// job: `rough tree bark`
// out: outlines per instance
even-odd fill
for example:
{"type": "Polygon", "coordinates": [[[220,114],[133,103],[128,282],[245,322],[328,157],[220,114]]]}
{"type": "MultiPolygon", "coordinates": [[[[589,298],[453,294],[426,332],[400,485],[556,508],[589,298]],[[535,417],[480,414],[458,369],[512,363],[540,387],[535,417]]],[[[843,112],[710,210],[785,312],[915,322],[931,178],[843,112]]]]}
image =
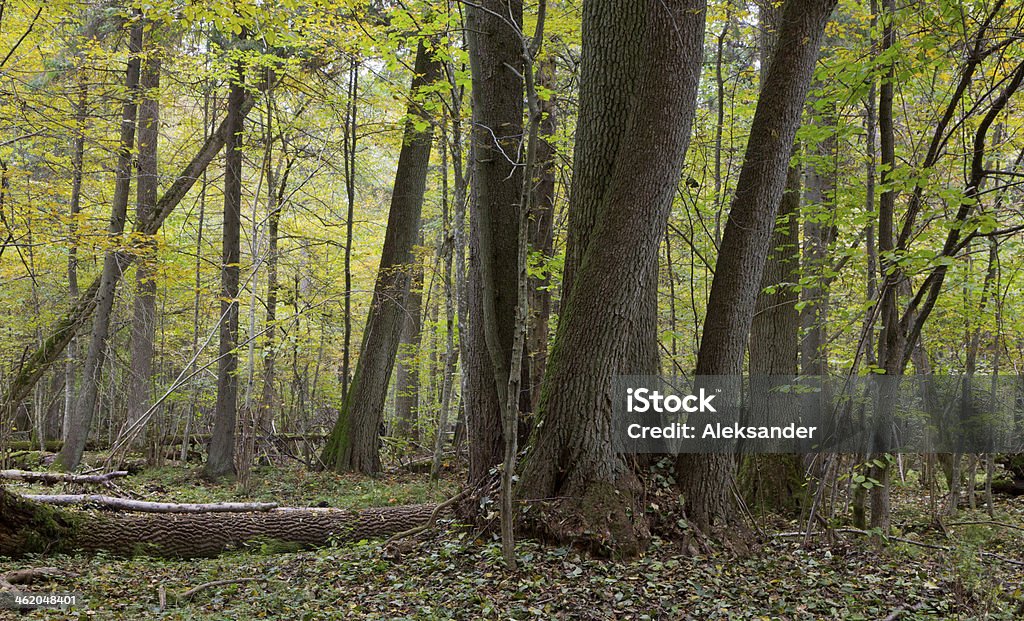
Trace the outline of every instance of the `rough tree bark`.
{"type": "MultiPolygon", "coordinates": [[[[86,358],[83,365],[83,385],[68,430],[67,438],[57,459],[58,466],[68,471],[77,469],[81,461],[96,406],[117,283],[124,268],[123,254],[115,248],[108,248],[105,253],[103,266],[95,296],[95,312],[86,358]]],[[[134,145],[138,105],[137,101],[143,40],[143,21],[136,13],[129,35],[129,58],[125,82],[125,101],[121,115],[120,136],[110,219],[107,230],[110,243],[115,244],[122,233],[126,219],[132,171],[132,149],[134,145]]]]}
{"type": "MultiPolygon", "coordinates": [[[[758,292],[784,187],[793,143],[828,18],[836,4],[836,0],[788,0],[783,8],[778,38],[788,44],[775,50],[757,104],[743,164],[723,236],[709,299],[696,370],[697,376],[739,376],[743,370],[744,356],[758,292]]],[[[689,518],[702,530],[729,523],[734,516],[732,500],[735,466],[732,455],[708,454],[704,455],[681,455],[677,462],[678,475],[689,518]]]]}
{"type": "Polygon", "coordinates": [[[419,349],[422,318],[422,308],[423,296],[422,287],[424,276],[422,263],[417,259],[406,300],[401,339],[398,351],[398,362],[395,381],[396,391],[395,406],[396,436],[411,440],[418,440],[420,435],[418,423],[419,393],[417,354],[419,349]]]}
{"type": "MultiPolygon", "coordinates": [[[[557,113],[555,96],[540,102],[542,117],[539,129],[541,140],[537,147],[533,189],[532,212],[530,216],[529,235],[530,250],[542,261],[549,261],[554,255],[555,173],[555,152],[554,139],[557,128],[557,113]]],[[[550,289],[550,278],[546,273],[542,276],[531,277],[529,283],[529,306],[531,310],[527,346],[530,363],[530,376],[531,410],[535,410],[539,403],[540,391],[546,367],[552,297],[550,289]]],[[[536,75],[537,85],[549,90],[554,90],[554,58],[548,58],[538,63],[536,75]]]]}
{"type": "MultiPolygon", "coordinates": [[[[563,303],[570,298],[578,270],[589,248],[606,192],[628,131],[628,120],[636,104],[639,80],[645,60],[642,44],[637,38],[645,27],[646,9],[640,4],[614,2],[605,6],[594,6],[592,14],[583,23],[583,38],[592,44],[584,48],[581,58],[581,72],[594,77],[581,81],[577,137],[574,151],[565,260],[561,296],[563,303]],[[618,28],[631,32],[628,36],[615,35],[618,28]]],[[[629,353],[618,373],[640,375],[657,373],[658,364],[657,323],[657,299],[658,277],[656,271],[649,275],[638,304],[642,307],[635,320],[630,322],[629,353]]]]}
{"type": "Polygon", "coordinates": [[[470,451],[469,481],[475,483],[487,477],[491,468],[502,461],[504,445],[501,416],[512,351],[514,316],[517,293],[517,271],[518,207],[522,188],[519,146],[522,141],[524,89],[522,76],[523,50],[521,27],[523,9],[521,0],[482,0],[479,4],[467,6],[466,34],[471,66],[473,113],[471,153],[474,181],[470,203],[470,251],[467,290],[469,311],[466,355],[463,360],[466,376],[465,402],[470,451]]]}
{"type": "Polygon", "coordinates": [[[605,162],[607,177],[587,173],[588,181],[573,181],[578,202],[586,199],[593,222],[577,221],[576,239],[590,239],[573,276],[568,299],[564,303],[556,340],[550,356],[535,427],[518,490],[520,499],[537,501],[524,525],[543,537],[631,555],[641,551],[649,535],[637,494],[639,483],[627,464],[616,454],[611,435],[611,379],[633,362],[630,352],[637,348],[638,324],[648,321],[644,304],[657,269],[657,258],[690,135],[702,57],[705,3],[701,0],[651,0],[644,2],[587,3],[584,10],[584,62],[581,77],[581,109],[600,116],[600,99],[610,76],[636,76],[635,92],[623,101],[604,126],[618,135],[610,154],[582,142],[607,140],[609,136],[581,121],[577,154],[590,150],[605,162]],[[605,187],[600,193],[590,183],[605,187]]]}
{"type": "MultiPolygon", "coordinates": [[[[749,370],[752,377],[765,376],[784,377],[797,375],[799,332],[798,294],[792,285],[798,282],[800,265],[799,222],[801,176],[800,167],[791,162],[787,172],[786,185],[781,201],[751,324],[749,346],[749,370]]],[[[800,491],[803,487],[802,464],[799,455],[771,455],[754,454],[743,457],[739,474],[740,486],[748,505],[777,511],[792,512],[799,508],[800,491]]],[[[780,6],[769,0],[759,4],[759,19],[762,35],[760,43],[761,79],[763,83],[777,39],[780,6]]],[[[766,381],[758,380],[751,384],[750,408],[756,412],[754,420],[764,420],[765,414],[784,408],[791,395],[774,391],[766,381]]],[[[794,156],[799,149],[794,147],[794,156]]]]}
{"type": "Polygon", "coordinates": [[[203,473],[206,478],[214,479],[235,476],[234,456],[238,390],[236,347],[238,343],[241,205],[243,117],[241,112],[245,89],[244,83],[245,69],[243,62],[237,61],[232,75],[227,104],[227,140],[225,152],[224,203],[222,238],[221,291],[217,380],[217,394],[213,428],[207,461],[203,473]]]}
{"type": "MultiPolygon", "coordinates": [[[[136,293],[133,305],[130,348],[131,358],[130,379],[127,420],[129,424],[141,418],[152,403],[152,394],[156,304],[156,289],[155,274],[152,268],[155,257],[153,236],[143,239],[136,268],[136,293]]],[[[143,63],[140,85],[143,98],[139,106],[138,135],[138,166],[136,216],[137,223],[148,219],[155,208],[158,197],[158,171],[157,148],[159,133],[159,104],[158,95],[161,61],[154,46],[150,45],[150,54],[143,63]]]]}
{"type": "MultiPolygon", "coordinates": [[[[420,219],[433,135],[433,123],[420,132],[411,118],[405,125],[403,146],[400,152],[384,245],[359,357],[350,386],[322,456],[324,466],[339,471],[357,471],[372,475],[380,471],[378,435],[391,374],[393,369],[405,315],[405,301],[411,277],[412,252],[418,238],[420,219]]],[[[410,116],[426,116],[423,108],[417,101],[423,88],[434,83],[441,75],[441,63],[422,41],[417,50],[408,112],[410,116]]]]}

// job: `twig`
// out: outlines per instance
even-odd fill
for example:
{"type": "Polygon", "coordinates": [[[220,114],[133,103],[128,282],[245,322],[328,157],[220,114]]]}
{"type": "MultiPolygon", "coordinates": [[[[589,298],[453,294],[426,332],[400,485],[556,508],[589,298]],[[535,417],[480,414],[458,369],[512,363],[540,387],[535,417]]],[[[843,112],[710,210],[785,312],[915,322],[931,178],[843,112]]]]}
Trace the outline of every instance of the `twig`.
{"type": "Polygon", "coordinates": [[[470,489],[467,488],[444,502],[437,505],[426,522],[417,526],[396,534],[387,540],[382,547],[386,547],[399,540],[416,535],[430,528],[435,524],[438,517],[443,510],[466,497],[470,493],[470,489]]]}
{"type": "Polygon", "coordinates": [[[1024,527],[997,521],[961,521],[959,522],[952,522],[947,524],[947,526],[972,525],[989,525],[1005,527],[1006,528],[1024,531],[1024,527]]]}
{"type": "MultiPolygon", "coordinates": [[[[905,543],[925,548],[948,552],[954,551],[951,547],[928,543],[900,537],[892,536],[885,536],[883,539],[905,543]]],[[[1016,566],[1024,566],[1024,561],[1018,560],[994,553],[985,551],[980,551],[980,556],[995,559],[1016,566]]],[[[790,532],[775,533],[769,536],[773,538],[796,537],[808,537],[815,534],[820,534],[817,532],[807,532],[796,531],[790,532]]],[[[855,534],[867,536],[872,536],[876,533],[854,528],[839,528],[832,531],[833,532],[855,534]]]]}
{"type": "Polygon", "coordinates": [[[165,588],[162,584],[158,588],[159,607],[160,611],[164,611],[167,607],[169,601],[172,606],[189,602],[200,592],[207,589],[222,586],[254,582],[267,582],[268,578],[259,578],[250,577],[243,578],[219,580],[205,583],[192,588],[180,594],[171,593],[169,597],[165,588]]]}
{"type": "Polygon", "coordinates": [[[267,578],[253,578],[244,578],[221,580],[205,583],[188,590],[175,598],[178,602],[185,601],[190,601],[195,595],[204,590],[210,588],[234,584],[238,584],[252,582],[267,582],[267,578]]]}

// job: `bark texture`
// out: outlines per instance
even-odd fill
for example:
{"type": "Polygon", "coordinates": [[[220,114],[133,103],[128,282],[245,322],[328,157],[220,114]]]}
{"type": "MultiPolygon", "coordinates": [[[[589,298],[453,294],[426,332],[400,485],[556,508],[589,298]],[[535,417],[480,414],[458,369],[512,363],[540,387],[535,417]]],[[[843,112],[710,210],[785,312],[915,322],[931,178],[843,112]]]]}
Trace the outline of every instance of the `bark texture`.
{"type": "MultiPolygon", "coordinates": [[[[570,204],[585,205],[593,220],[577,216],[576,240],[589,239],[568,291],[541,395],[537,421],[521,480],[519,497],[526,500],[563,499],[536,505],[526,523],[541,536],[631,556],[642,549],[650,535],[636,494],[639,482],[626,463],[616,454],[611,435],[611,386],[613,377],[635,363],[630,353],[640,347],[637,327],[649,322],[644,302],[651,293],[649,285],[656,278],[658,253],[689,138],[702,57],[705,3],[699,0],[589,3],[584,14],[584,68],[581,77],[581,108],[598,116],[601,103],[586,99],[604,96],[603,89],[620,87],[609,80],[616,75],[637,79],[635,92],[603,126],[592,127],[581,121],[577,155],[591,151],[606,163],[605,175],[580,171],[589,181],[574,182],[574,192],[583,193],[570,204]],[[610,137],[602,128],[616,134],[616,145],[605,144],[610,137]],[[603,149],[584,143],[591,140],[605,143],[603,149]],[[600,184],[601,192],[588,184],[600,184]]],[[[586,157],[576,161],[585,168],[586,157]]]]}
{"type": "Polygon", "coordinates": [[[238,360],[236,349],[238,345],[241,205],[243,116],[241,110],[244,98],[244,66],[240,61],[236,66],[232,77],[227,104],[227,140],[225,154],[224,202],[222,241],[221,291],[217,380],[217,393],[214,423],[204,475],[212,479],[234,476],[235,429],[237,416],[238,380],[236,373],[238,360]]]}
{"type": "MultiPolygon", "coordinates": [[[[420,132],[411,118],[405,125],[403,145],[399,157],[382,255],[359,357],[348,392],[322,457],[324,465],[338,471],[356,471],[373,475],[381,470],[378,437],[389,384],[397,353],[406,312],[405,303],[412,275],[414,246],[417,242],[433,135],[433,123],[420,132]]],[[[423,88],[434,83],[441,74],[441,64],[421,41],[417,49],[409,115],[422,117],[425,113],[416,100],[423,88]]]]}
{"type": "Polygon", "coordinates": [[[249,544],[259,545],[282,551],[329,545],[333,540],[352,541],[389,536],[428,522],[437,505],[413,505],[352,511],[336,509],[284,508],[248,513],[148,514],[66,510],[31,502],[0,488],[0,556],[20,556],[33,553],[107,552],[123,556],[144,555],[181,558],[211,556],[249,544]]]}
{"type": "Polygon", "coordinates": [[[470,55],[473,113],[471,152],[474,180],[470,205],[470,250],[468,287],[468,346],[464,360],[467,375],[465,401],[470,451],[469,480],[474,483],[486,477],[490,469],[502,461],[504,444],[501,415],[512,351],[517,282],[518,208],[522,187],[519,147],[522,141],[524,89],[523,80],[522,2],[518,0],[481,0],[480,4],[467,6],[466,37],[470,55]]]}
{"type": "MultiPolygon", "coordinates": [[[[154,238],[147,237],[142,240],[142,246],[136,268],[136,294],[134,299],[130,346],[131,350],[130,389],[128,404],[128,424],[133,423],[141,418],[150,406],[152,401],[153,368],[156,309],[156,283],[154,279],[154,238]]],[[[159,133],[159,102],[157,98],[160,78],[160,58],[152,53],[143,65],[140,86],[143,98],[139,106],[138,139],[138,164],[136,222],[142,222],[149,218],[155,208],[158,197],[158,172],[157,145],[159,133]]]]}
{"type": "MultiPolygon", "coordinates": [[[[743,164],[723,236],[709,299],[696,370],[697,376],[739,376],[743,370],[744,356],[758,293],[785,184],[792,146],[828,19],[836,4],[836,0],[790,0],[784,5],[778,37],[787,44],[775,50],[757,104],[743,164]]],[[[680,455],[677,468],[688,515],[698,528],[704,529],[729,522],[733,516],[732,498],[735,468],[732,455],[680,455]]]]}
{"type": "MultiPolygon", "coordinates": [[[[780,205],[751,325],[749,345],[749,370],[752,377],[783,377],[797,375],[800,318],[796,306],[799,296],[793,286],[799,281],[800,259],[799,225],[801,174],[800,167],[791,162],[787,172],[786,185],[780,205]]],[[[764,509],[788,512],[798,509],[803,480],[801,462],[798,455],[750,454],[741,459],[740,488],[748,505],[764,509]]],[[[755,420],[765,420],[766,413],[787,411],[791,394],[773,391],[773,380],[760,379],[752,383],[750,405],[755,420]]],[[[778,43],[777,36],[781,7],[769,0],[759,4],[759,19],[762,33],[760,54],[762,61],[761,80],[765,79],[772,54],[778,43]]],[[[799,150],[795,145],[793,156],[799,150]]]]}

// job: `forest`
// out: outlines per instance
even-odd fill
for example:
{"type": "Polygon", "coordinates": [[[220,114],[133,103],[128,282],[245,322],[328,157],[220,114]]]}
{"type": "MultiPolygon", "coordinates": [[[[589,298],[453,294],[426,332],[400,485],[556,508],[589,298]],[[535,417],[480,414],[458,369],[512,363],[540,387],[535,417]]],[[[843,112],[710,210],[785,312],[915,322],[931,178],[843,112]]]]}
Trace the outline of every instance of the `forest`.
{"type": "Polygon", "coordinates": [[[0,619],[1024,619],[1024,327],[1024,128],[1024,7],[1011,0],[0,0],[0,619]],[[743,440],[727,449],[630,442],[623,381],[686,385],[690,423],[790,425],[790,439],[827,429],[835,443],[776,444],[743,440]],[[870,408],[879,426],[858,436],[870,408]],[[911,426],[936,441],[910,444],[911,426]]]}

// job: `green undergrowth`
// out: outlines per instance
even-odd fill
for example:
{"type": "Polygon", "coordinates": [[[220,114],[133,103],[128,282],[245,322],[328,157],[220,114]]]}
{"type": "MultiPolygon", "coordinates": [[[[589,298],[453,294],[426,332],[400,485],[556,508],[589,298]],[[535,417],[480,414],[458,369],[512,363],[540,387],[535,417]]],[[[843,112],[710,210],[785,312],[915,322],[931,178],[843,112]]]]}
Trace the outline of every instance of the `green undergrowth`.
{"type": "MultiPolygon", "coordinates": [[[[115,481],[117,487],[110,489],[94,488],[90,491],[113,495],[128,495],[142,500],[185,503],[240,502],[275,502],[282,506],[315,506],[357,509],[393,505],[441,502],[455,494],[458,488],[456,481],[443,480],[437,485],[431,484],[425,476],[404,473],[386,474],[376,478],[330,472],[311,472],[300,466],[253,468],[248,489],[236,483],[214,484],[201,479],[201,466],[192,465],[184,469],[180,464],[163,468],[151,469],[115,481]]],[[[57,488],[38,485],[11,485],[12,489],[25,493],[54,493],[57,488]]]]}
{"type": "MultiPolygon", "coordinates": [[[[923,620],[952,619],[1018,620],[1024,609],[1024,568],[984,554],[1024,559],[1024,532],[1011,526],[1024,526],[1024,501],[1000,498],[994,520],[981,511],[963,511],[948,523],[947,534],[927,525],[927,503],[904,488],[895,493],[895,533],[902,539],[949,549],[939,550],[894,540],[879,548],[857,534],[837,534],[832,541],[820,539],[803,548],[799,538],[765,536],[743,557],[722,550],[697,557],[657,537],[644,555],[632,561],[614,562],[592,558],[572,548],[544,546],[526,540],[517,544],[520,571],[514,575],[504,571],[498,542],[446,521],[418,541],[382,548],[380,542],[358,542],[312,551],[282,553],[271,541],[215,558],[181,561],[100,556],[29,557],[16,562],[0,559],[0,572],[31,566],[55,566],[79,575],[40,585],[34,589],[82,593],[86,603],[73,610],[8,614],[13,619],[211,620],[242,619],[423,619],[701,619],[880,619],[923,620]],[[241,578],[258,581],[214,587],[201,592],[189,603],[175,597],[203,583],[241,578]],[[158,600],[161,586],[169,604],[161,611],[158,600]]],[[[408,475],[372,480],[287,469],[258,474],[250,499],[351,507],[430,501],[446,497],[457,487],[454,480],[432,489],[423,476],[408,475]]],[[[237,490],[198,485],[193,475],[166,469],[125,480],[123,487],[149,499],[202,501],[242,499],[237,490]]],[[[798,524],[773,521],[768,533],[799,530],[798,524]]]]}

